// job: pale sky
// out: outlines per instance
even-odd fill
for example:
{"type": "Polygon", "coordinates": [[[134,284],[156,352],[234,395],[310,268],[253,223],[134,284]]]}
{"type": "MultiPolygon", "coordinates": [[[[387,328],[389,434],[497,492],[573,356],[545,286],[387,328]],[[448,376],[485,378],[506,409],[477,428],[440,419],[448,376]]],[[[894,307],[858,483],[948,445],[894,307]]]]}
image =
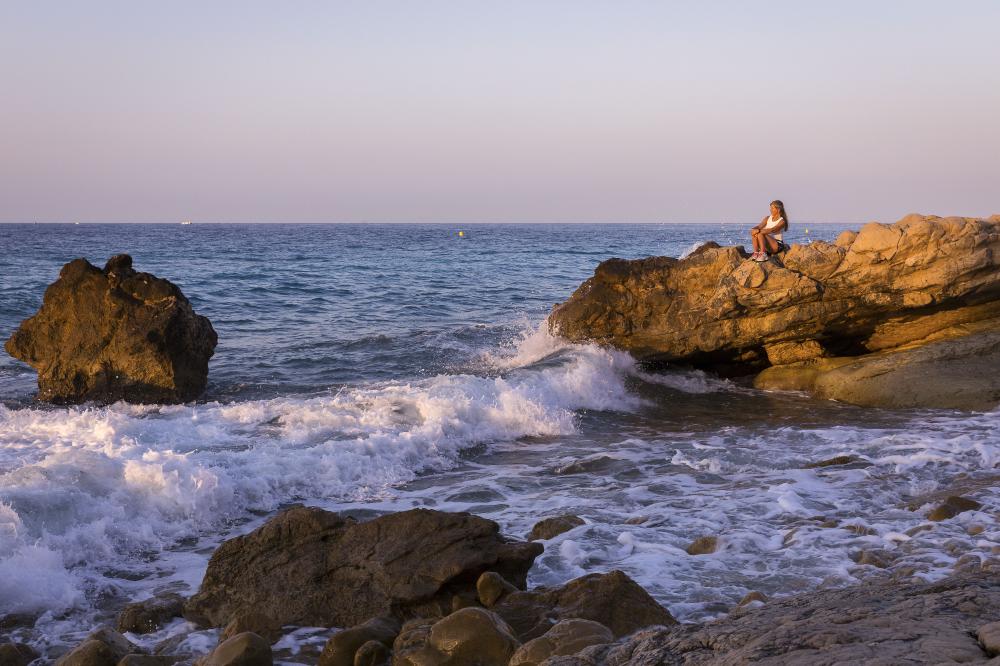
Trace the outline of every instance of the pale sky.
{"type": "Polygon", "coordinates": [[[909,212],[973,215],[1000,213],[1000,2],[993,0],[770,2],[470,0],[194,2],[0,0],[0,221],[439,221],[443,222],[618,221],[758,221],[772,198],[783,198],[791,218],[806,221],[892,221],[909,212]]]}

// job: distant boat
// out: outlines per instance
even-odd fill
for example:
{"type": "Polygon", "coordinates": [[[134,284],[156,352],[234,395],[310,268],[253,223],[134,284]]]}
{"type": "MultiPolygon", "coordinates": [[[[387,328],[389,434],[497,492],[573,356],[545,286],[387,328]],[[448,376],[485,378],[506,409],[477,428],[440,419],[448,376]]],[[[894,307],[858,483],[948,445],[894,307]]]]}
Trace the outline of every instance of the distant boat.
{"type": "Polygon", "coordinates": [[[78,225],[81,223],[77,222],[74,222],[74,225],[78,225]]]}
{"type": "Polygon", "coordinates": [[[193,223],[189,220],[185,220],[187,221],[183,221],[179,224],[184,225],[190,225],[193,223]]]}

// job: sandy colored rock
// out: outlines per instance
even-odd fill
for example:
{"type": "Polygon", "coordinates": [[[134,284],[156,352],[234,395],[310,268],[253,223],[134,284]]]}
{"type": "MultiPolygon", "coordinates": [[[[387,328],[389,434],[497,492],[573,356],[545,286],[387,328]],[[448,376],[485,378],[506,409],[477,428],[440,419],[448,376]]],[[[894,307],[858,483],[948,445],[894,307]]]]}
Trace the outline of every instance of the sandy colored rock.
{"type": "Polygon", "coordinates": [[[703,536],[697,538],[686,548],[686,552],[690,555],[701,555],[715,553],[718,547],[718,538],[714,536],[703,536]]]}
{"type": "Polygon", "coordinates": [[[121,660],[129,654],[143,652],[120,633],[108,627],[101,627],[93,632],[80,644],[55,662],[57,666],[114,666],[121,660]]]}
{"type": "Polygon", "coordinates": [[[28,645],[20,643],[10,642],[0,643],[0,666],[26,666],[40,656],[35,650],[28,645]]]}
{"type": "Polygon", "coordinates": [[[574,341],[594,341],[629,351],[641,361],[680,364],[727,374],[751,374],[767,369],[755,382],[759,388],[815,391],[819,396],[863,405],[988,409],[1000,402],[1000,235],[1000,216],[984,219],[911,215],[892,225],[869,223],[856,234],[842,234],[835,244],[820,242],[792,246],[780,262],[750,263],[741,247],[711,248],[682,260],[661,257],[633,260],[611,259],[600,264],[593,275],[568,300],[554,308],[548,321],[552,332],[574,341]]]}
{"type": "Polygon", "coordinates": [[[31,365],[38,373],[39,399],[57,403],[76,403],[86,401],[110,402],[117,401],[167,403],[195,400],[205,389],[209,363],[218,338],[208,318],[196,314],[181,290],[170,281],[133,270],[129,255],[115,255],[102,270],[81,258],[64,265],[57,280],[46,289],[41,309],[23,322],[5,343],[8,354],[31,365]]]}
{"type": "Polygon", "coordinates": [[[742,598],[738,604],[740,606],[746,606],[755,602],[766,603],[767,601],[767,596],[763,593],[759,591],[751,591],[742,598]]]}
{"type": "Polygon", "coordinates": [[[971,499],[959,496],[950,496],[942,503],[936,507],[928,514],[927,519],[933,521],[940,521],[947,520],[954,517],[963,512],[981,509],[982,507],[981,503],[971,499]]]}
{"type": "Polygon", "coordinates": [[[299,506],[283,511],[249,534],[226,541],[213,553],[200,589],[185,605],[185,617],[206,626],[221,626],[242,609],[264,609],[280,625],[351,627],[377,615],[393,614],[401,618],[441,616],[451,611],[452,596],[465,592],[475,596],[475,582],[483,571],[494,570],[516,586],[524,587],[528,570],[543,546],[504,538],[495,522],[464,513],[450,513],[418,509],[385,515],[366,522],[319,509],[299,506]]]}
{"type": "Polygon", "coordinates": [[[218,645],[210,654],[196,662],[196,666],[269,666],[274,663],[270,644],[263,638],[251,632],[244,632],[226,640],[218,645]]]}
{"type": "Polygon", "coordinates": [[[1000,652],[1000,621],[985,624],[977,629],[977,636],[984,650],[991,656],[997,656],[1000,652]]]}
{"type": "Polygon", "coordinates": [[[521,643],[513,636],[511,629],[501,618],[486,609],[476,608],[465,608],[440,620],[432,626],[429,637],[429,645],[445,657],[444,663],[453,664],[476,664],[480,666],[506,666],[521,643]]]}
{"type": "Polygon", "coordinates": [[[543,635],[526,643],[520,647],[510,660],[509,666],[537,666],[550,657],[576,654],[589,646],[614,642],[614,636],[608,628],[596,622],[582,619],[567,619],[557,623],[543,635]]]}
{"type": "Polygon", "coordinates": [[[517,591],[517,588],[506,580],[496,572],[489,571],[483,573],[477,581],[476,588],[479,602],[485,607],[490,608],[506,594],[517,591]]]}
{"type": "Polygon", "coordinates": [[[327,642],[318,660],[319,666],[354,666],[356,654],[363,645],[370,642],[377,642],[389,648],[400,632],[401,624],[397,619],[389,616],[379,616],[371,619],[359,625],[335,633],[327,642]]]}
{"type": "Polygon", "coordinates": [[[567,514],[543,519],[534,525],[528,536],[528,541],[545,540],[551,539],[576,527],[585,524],[584,520],[572,514],[567,514]]]}

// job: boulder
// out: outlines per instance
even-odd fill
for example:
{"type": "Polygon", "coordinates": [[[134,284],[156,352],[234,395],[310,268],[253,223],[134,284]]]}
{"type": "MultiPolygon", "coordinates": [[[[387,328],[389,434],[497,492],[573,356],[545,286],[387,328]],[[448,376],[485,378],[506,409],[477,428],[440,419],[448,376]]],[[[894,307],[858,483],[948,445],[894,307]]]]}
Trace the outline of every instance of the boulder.
{"type": "Polygon", "coordinates": [[[269,615],[258,610],[248,610],[242,609],[233,615],[220,633],[219,642],[222,642],[239,634],[247,632],[251,632],[262,637],[270,644],[277,642],[282,637],[282,625],[269,615]]]}
{"type": "Polygon", "coordinates": [[[196,666],[270,666],[274,663],[270,644],[263,638],[251,632],[244,632],[226,640],[218,645],[213,651],[203,658],[196,661],[196,666]]]}
{"type": "Polygon", "coordinates": [[[62,267],[59,278],[46,289],[40,310],[24,321],[5,343],[8,354],[31,365],[38,373],[38,399],[55,403],[104,402],[176,403],[196,399],[206,388],[209,361],[217,344],[217,336],[208,318],[197,314],[179,288],[167,280],[133,270],[130,255],[114,255],[101,270],[80,257],[62,267]]]}
{"type": "Polygon", "coordinates": [[[365,643],[356,651],[352,666],[389,666],[391,654],[390,649],[381,642],[372,640],[365,643]]]}
{"type": "Polygon", "coordinates": [[[549,540],[578,526],[585,524],[584,520],[577,516],[570,514],[557,516],[543,519],[533,526],[528,536],[528,541],[545,540],[549,540]]]}
{"type": "Polygon", "coordinates": [[[1000,577],[994,572],[956,575],[933,583],[884,581],[832,590],[819,590],[739,608],[722,619],[699,625],[690,624],[641,631],[614,644],[587,648],[579,657],[547,662],[546,666],[615,666],[657,664],[761,664],[777,666],[787,664],[910,664],[987,663],[989,651],[1000,648],[1000,640],[990,625],[1000,614],[1000,577]]]}
{"type": "Polygon", "coordinates": [[[483,573],[477,581],[476,586],[478,601],[485,607],[490,608],[506,594],[517,591],[517,588],[495,572],[489,571],[483,573]]]}
{"type": "Polygon", "coordinates": [[[608,628],[596,622],[582,619],[567,619],[557,623],[543,635],[528,642],[521,646],[510,660],[509,666],[537,666],[550,657],[576,654],[589,646],[612,643],[615,637],[608,628]]]}
{"type": "Polygon", "coordinates": [[[185,604],[185,617],[204,626],[221,626],[238,612],[248,609],[265,609],[276,623],[309,626],[350,627],[379,615],[392,615],[400,619],[441,616],[451,611],[452,598],[457,594],[475,595],[475,582],[484,571],[493,570],[523,590],[528,569],[542,550],[542,545],[503,538],[495,522],[468,514],[417,509],[386,515],[364,522],[322,509],[297,506],[281,512],[253,532],[224,542],[212,555],[199,591],[185,604]]]}
{"type": "Polygon", "coordinates": [[[118,662],[117,666],[171,666],[176,663],[182,661],[186,661],[185,656],[175,655],[158,655],[136,654],[131,654],[126,656],[118,662]]]}
{"type": "Polygon", "coordinates": [[[676,624],[676,619],[640,586],[621,571],[614,570],[607,573],[588,574],[556,588],[538,588],[529,592],[518,591],[506,595],[492,609],[513,628],[520,641],[528,641],[543,635],[557,622],[564,619],[580,618],[597,622],[609,628],[617,638],[648,626],[676,624]]]}
{"type": "Polygon", "coordinates": [[[390,648],[401,629],[400,621],[387,615],[373,618],[359,625],[335,633],[327,642],[318,660],[319,666],[353,666],[357,654],[361,647],[370,642],[376,642],[390,648]]]}
{"type": "Polygon", "coordinates": [[[35,650],[26,644],[10,642],[0,643],[0,666],[26,666],[40,656],[35,650]]]}
{"type": "Polygon", "coordinates": [[[701,555],[715,553],[718,547],[718,538],[715,536],[703,536],[695,539],[692,543],[687,546],[686,551],[689,555],[701,555]]]}
{"type": "Polygon", "coordinates": [[[982,508],[982,504],[975,500],[959,496],[948,496],[945,501],[932,510],[927,516],[928,520],[935,521],[943,521],[954,517],[963,512],[975,510],[982,508]]]}
{"type": "Polygon", "coordinates": [[[492,612],[481,608],[465,608],[440,619],[404,646],[399,647],[393,657],[393,666],[506,666],[520,644],[504,621],[492,612]]]}
{"type": "Polygon", "coordinates": [[[842,234],[835,244],[819,242],[792,246],[780,262],[749,263],[742,247],[709,248],[680,260],[662,257],[635,260],[609,259],[568,300],[554,308],[548,320],[552,332],[574,341],[593,341],[624,349],[643,362],[680,364],[730,375],[751,375],[770,368],[756,383],[761,388],[812,390],[822,397],[867,405],[989,408],[1000,403],[1000,350],[1000,215],[985,219],[909,215],[893,225],[870,223],[855,234],[842,234]]]}
{"type": "Polygon", "coordinates": [[[81,643],[56,661],[56,666],[114,666],[128,655],[143,652],[138,647],[132,643],[120,633],[108,627],[103,627],[94,631],[81,643]]]}
{"type": "Polygon", "coordinates": [[[169,593],[146,600],[127,604],[118,617],[117,628],[119,632],[130,632],[140,634],[154,632],[174,618],[182,615],[184,600],[179,594],[169,593]]]}

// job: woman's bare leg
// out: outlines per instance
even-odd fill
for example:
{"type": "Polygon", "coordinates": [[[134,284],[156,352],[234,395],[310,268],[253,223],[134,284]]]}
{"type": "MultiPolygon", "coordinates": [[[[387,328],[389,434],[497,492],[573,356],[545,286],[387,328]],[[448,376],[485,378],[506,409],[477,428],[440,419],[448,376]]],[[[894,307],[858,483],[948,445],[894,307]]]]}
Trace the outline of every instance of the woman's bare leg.
{"type": "Polygon", "coordinates": [[[751,229],[751,236],[754,253],[761,251],[760,244],[759,246],[760,239],[760,235],[756,229],[751,229]]]}
{"type": "Polygon", "coordinates": [[[762,243],[765,247],[767,252],[772,254],[777,252],[778,246],[776,240],[769,235],[765,235],[762,240],[762,243]]]}

